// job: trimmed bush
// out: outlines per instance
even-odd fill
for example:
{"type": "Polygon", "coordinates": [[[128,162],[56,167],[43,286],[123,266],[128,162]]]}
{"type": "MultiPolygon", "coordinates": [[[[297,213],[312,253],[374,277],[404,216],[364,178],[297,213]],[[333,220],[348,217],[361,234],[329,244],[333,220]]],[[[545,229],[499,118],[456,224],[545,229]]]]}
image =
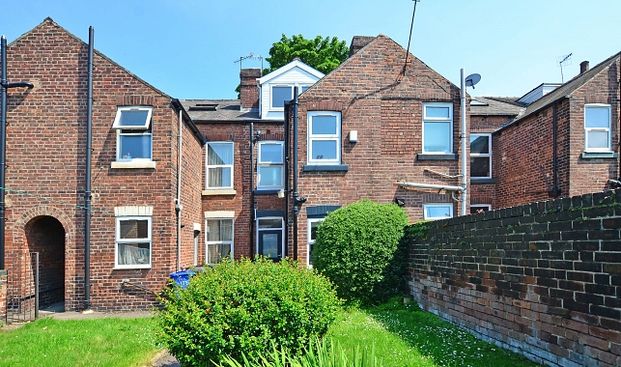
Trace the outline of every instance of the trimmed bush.
{"type": "Polygon", "coordinates": [[[307,348],[310,341],[323,336],[335,318],[339,308],[339,302],[329,280],[309,270],[299,268],[296,263],[285,261],[278,263],[263,259],[255,261],[245,260],[238,262],[225,262],[194,277],[185,291],[176,286],[166,290],[163,299],[163,308],[159,315],[160,339],[169,351],[185,366],[209,366],[219,363],[227,356],[237,359],[242,357],[253,358],[268,354],[276,348],[283,348],[295,354],[307,348]]]}
{"type": "Polygon", "coordinates": [[[399,251],[399,244],[408,221],[407,216],[403,209],[394,204],[380,204],[367,200],[362,200],[332,212],[319,226],[313,253],[313,263],[318,272],[324,274],[335,284],[338,295],[350,301],[359,301],[365,303],[376,303],[397,292],[401,285],[405,270],[395,269],[395,260],[404,256],[404,248],[399,251]]]}

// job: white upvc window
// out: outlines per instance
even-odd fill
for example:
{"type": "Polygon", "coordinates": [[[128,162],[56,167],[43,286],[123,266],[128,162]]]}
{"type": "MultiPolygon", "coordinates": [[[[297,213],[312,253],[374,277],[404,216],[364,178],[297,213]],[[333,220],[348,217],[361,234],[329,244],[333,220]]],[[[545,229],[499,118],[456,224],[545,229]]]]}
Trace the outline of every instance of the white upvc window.
{"type": "Polygon", "coordinates": [[[293,99],[294,87],[298,85],[298,95],[310,88],[311,84],[296,84],[295,85],[291,84],[278,84],[270,85],[271,90],[270,91],[271,100],[270,101],[270,109],[280,111],[284,110],[284,107],[287,102],[293,99]]]}
{"type": "Polygon", "coordinates": [[[584,109],[585,146],[585,151],[590,152],[611,152],[611,105],[607,104],[585,104],[584,109]]]}
{"type": "Polygon", "coordinates": [[[323,222],[326,218],[313,218],[308,220],[308,232],[307,236],[308,240],[307,266],[312,267],[312,255],[314,246],[316,239],[317,233],[317,229],[322,221],[323,222]]]}
{"type": "Polygon", "coordinates": [[[282,217],[262,217],[257,218],[256,235],[256,253],[261,256],[274,260],[278,260],[284,258],[284,221],[282,217]]]}
{"type": "Polygon", "coordinates": [[[450,103],[431,102],[423,104],[423,154],[451,154],[453,151],[453,105],[450,103]]]}
{"type": "Polygon", "coordinates": [[[234,168],[234,142],[208,142],[206,150],[206,189],[212,189],[233,188],[234,168]]]}
{"type": "Polygon", "coordinates": [[[142,269],[151,268],[152,241],[151,239],[152,233],[151,216],[130,216],[126,217],[116,217],[115,269],[142,269]]]}
{"type": "Polygon", "coordinates": [[[424,214],[424,220],[435,220],[451,218],[453,217],[453,205],[449,203],[440,203],[436,204],[423,204],[424,214]]]}
{"type": "Polygon", "coordinates": [[[471,178],[492,178],[492,143],[491,134],[487,133],[472,133],[470,136],[470,160],[471,178]]]}
{"type": "Polygon", "coordinates": [[[474,214],[482,212],[486,212],[491,210],[491,204],[471,204],[470,207],[470,214],[474,214]]]}
{"type": "Polygon", "coordinates": [[[263,141],[258,143],[257,174],[257,188],[260,190],[279,190],[283,188],[284,180],[284,143],[281,141],[263,141]]]}
{"type": "Polygon", "coordinates": [[[112,128],[117,131],[117,148],[116,161],[121,162],[127,162],[152,161],[152,134],[151,129],[152,107],[142,106],[125,106],[123,107],[118,107],[116,116],[112,128]]]}
{"type": "Polygon", "coordinates": [[[314,111],[308,112],[307,119],[308,142],[307,157],[308,164],[319,165],[332,165],[341,163],[341,113],[333,111],[314,111]]]}
{"type": "Polygon", "coordinates": [[[228,257],[233,259],[234,253],[234,218],[206,218],[206,230],[205,234],[206,246],[206,263],[210,265],[216,264],[228,257]]]}
{"type": "Polygon", "coordinates": [[[271,94],[270,92],[271,97],[270,106],[272,110],[284,110],[285,103],[293,99],[293,95],[294,85],[271,85],[271,94]]]}

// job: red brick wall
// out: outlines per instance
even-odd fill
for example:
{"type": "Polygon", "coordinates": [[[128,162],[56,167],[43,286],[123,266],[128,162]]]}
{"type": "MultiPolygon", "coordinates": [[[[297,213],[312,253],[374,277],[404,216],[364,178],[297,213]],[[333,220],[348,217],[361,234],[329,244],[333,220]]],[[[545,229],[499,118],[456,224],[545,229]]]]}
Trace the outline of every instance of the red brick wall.
{"type": "MultiPolygon", "coordinates": [[[[257,229],[253,226],[252,217],[254,208],[252,200],[251,174],[253,174],[255,188],[257,182],[256,167],[252,167],[250,157],[250,123],[240,122],[199,122],[199,128],[208,141],[234,141],[234,183],[235,195],[204,195],[202,201],[202,211],[219,211],[223,210],[235,212],[234,229],[234,252],[235,258],[252,257],[256,254],[256,237],[251,244],[251,228],[257,229]]],[[[283,140],[283,124],[262,122],[254,122],[255,133],[259,132],[259,140],[283,140]]],[[[268,195],[255,195],[256,210],[284,210],[284,199],[279,199],[275,193],[268,195]]],[[[205,150],[201,162],[203,169],[202,181],[203,189],[205,188],[205,150]]],[[[253,159],[256,165],[258,150],[258,145],[254,144],[253,159]]],[[[204,235],[200,242],[204,248],[204,235]]],[[[205,226],[204,218],[201,225],[205,226]]]]}
{"type": "Polygon", "coordinates": [[[480,214],[429,223],[426,235],[416,237],[411,244],[410,292],[422,307],[456,324],[483,339],[522,354],[539,363],[552,366],[621,366],[621,251],[619,240],[621,189],[536,203],[480,214]]]}
{"type": "MultiPolygon", "coordinates": [[[[202,201],[201,194],[203,178],[203,166],[201,163],[204,157],[202,143],[186,124],[183,124],[182,134],[182,158],[181,203],[183,207],[181,217],[181,245],[182,259],[181,264],[183,268],[194,266],[194,223],[200,224],[201,228],[200,233],[195,233],[199,236],[198,257],[198,265],[202,264],[201,259],[204,259],[204,246],[201,246],[204,232],[204,227],[202,209],[202,201]]],[[[175,130],[179,129],[177,124],[175,130]]],[[[176,147],[177,143],[175,140],[174,144],[176,147]]]]}
{"type": "MultiPolygon", "coordinates": [[[[362,198],[368,198],[381,202],[392,202],[397,197],[405,201],[405,208],[412,222],[423,218],[423,203],[453,203],[449,194],[442,194],[429,190],[418,191],[401,189],[397,184],[401,180],[424,183],[458,185],[458,179],[444,178],[428,170],[451,175],[460,174],[458,160],[438,161],[416,161],[417,154],[422,153],[422,106],[423,102],[444,101],[453,103],[453,152],[459,153],[459,135],[460,105],[458,88],[417,59],[410,59],[406,75],[402,76],[405,50],[384,35],[378,38],[312,87],[301,96],[299,107],[299,193],[308,198],[300,212],[298,241],[300,261],[305,263],[307,256],[307,226],[306,207],[324,204],[345,205],[362,198]],[[348,165],[348,172],[304,172],[302,168],[307,162],[307,112],[314,110],[340,111],[342,115],[342,162],[348,165]],[[358,143],[349,143],[348,135],[351,130],[358,130],[358,143]]],[[[458,205],[454,205],[454,214],[459,213],[458,205]]]]}
{"type": "MultiPolygon", "coordinates": [[[[127,309],[147,307],[153,304],[154,296],[148,292],[121,287],[124,280],[157,292],[164,285],[169,273],[175,270],[176,261],[174,201],[175,197],[174,179],[176,164],[173,158],[177,114],[170,108],[171,99],[139,80],[97,52],[94,60],[93,148],[92,175],[93,201],[91,256],[92,304],[94,309],[127,309]],[[118,105],[148,105],[153,107],[153,159],[157,164],[157,169],[112,169],[110,165],[116,154],[116,133],[111,128],[118,105]],[[115,206],[153,206],[152,268],[144,270],[114,270],[115,236],[115,206]]],[[[10,46],[8,52],[8,67],[10,80],[26,80],[36,83],[32,91],[10,91],[7,138],[7,253],[26,248],[24,225],[37,216],[48,215],[58,219],[65,229],[65,292],[66,308],[70,310],[83,308],[84,292],[83,196],[86,105],[86,72],[87,46],[48,20],[10,46]]],[[[7,271],[12,271],[10,262],[7,271]]]]}
{"type": "MultiPolygon", "coordinates": [[[[554,107],[550,106],[537,113],[533,114],[493,135],[494,154],[493,158],[494,176],[496,183],[496,207],[500,208],[513,206],[531,202],[544,200],[554,197],[553,150],[553,123],[554,107]]],[[[557,117],[558,180],[559,180],[560,195],[567,196],[568,192],[567,169],[567,138],[569,130],[569,102],[566,98],[556,103],[557,117]]]]}

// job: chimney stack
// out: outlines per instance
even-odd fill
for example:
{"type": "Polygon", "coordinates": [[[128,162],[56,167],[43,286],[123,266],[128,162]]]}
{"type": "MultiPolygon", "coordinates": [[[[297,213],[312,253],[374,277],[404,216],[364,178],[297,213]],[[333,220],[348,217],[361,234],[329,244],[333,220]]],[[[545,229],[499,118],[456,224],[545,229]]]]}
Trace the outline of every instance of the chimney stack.
{"type": "Polygon", "coordinates": [[[349,58],[373,40],[376,37],[366,36],[354,36],[350,45],[349,58]]]}
{"type": "Polygon", "coordinates": [[[259,89],[257,83],[257,79],[261,77],[261,69],[257,68],[248,68],[240,70],[240,98],[241,106],[240,106],[242,110],[254,109],[258,109],[259,97],[259,89]]]}
{"type": "Polygon", "coordinates": [[[580,74],[582,74],[589,70],[589,61],[582,61],[580,64],[580,74]]]}

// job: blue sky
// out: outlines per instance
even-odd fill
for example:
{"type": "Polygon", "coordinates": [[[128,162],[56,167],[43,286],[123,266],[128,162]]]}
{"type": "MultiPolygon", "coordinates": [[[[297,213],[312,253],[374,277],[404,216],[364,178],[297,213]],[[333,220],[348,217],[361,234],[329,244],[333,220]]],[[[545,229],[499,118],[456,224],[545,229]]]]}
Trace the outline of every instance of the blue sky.
{"type": "MultiPolygon", "coordinates": [[[[239,66],[232,61],[250,53],[267,56],[272,43],[278,40],[282,34],[337,36],[349,44],[352,36],[385,34],[406,47],[413,1],[409,0],[365,0],[347,1],[325,0],[304,1],[198,0],[113,0],[101,1],[69,0],[21,0],[3,1],[0,30],[11,41],[49,16],[82,39],[87,39],[88,25],[94,25],[96,33],[96,48],[162,90],[178,98],[232,98],[239,79],[239,66]]],[[[467,73],[478,72],[484,77],[475,91],[474,95],[520,96],[542,82],[559,82],[561,77],[558,62],[563,55],[573,52],[573,57],[565,68],[566,81],[577,73],[580,61],[590,60],[592,66],[621,50],[621,0],[578,1],[572,0],[422,0],[418,5],[413,40],[412,52],[430,66],[457,84],[459,80],[459,68],[464,67],[467,73]]],[[[261,66],[255,60],[243,66],[261,66]]]]}

